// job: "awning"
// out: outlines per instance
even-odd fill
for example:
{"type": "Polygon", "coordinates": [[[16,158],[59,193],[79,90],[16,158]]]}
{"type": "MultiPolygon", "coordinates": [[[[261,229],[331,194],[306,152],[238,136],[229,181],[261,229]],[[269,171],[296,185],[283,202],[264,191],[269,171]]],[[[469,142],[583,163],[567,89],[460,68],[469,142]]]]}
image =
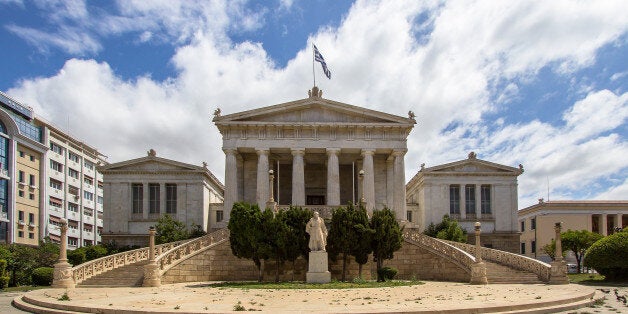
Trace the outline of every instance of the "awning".
{"type": "Polygon", "coordinates": [[[50,233],[49,237],[52,241],[59,242],[60,242],[60,236],[55,235],[51,234],[50,233]]]}
{"type": "Polygon", "coordinates": [[[56,204],[60,206],[64,205],[63,204],[63,201],[60,199],[52,197],[50,197],[50,203],[56,204]]]}
{"type": "Polygon", "coordinates": [[[57,217],[53,216],[49,216],[49,221],[52,223],[61,223],[61,219],[57,217]]]}

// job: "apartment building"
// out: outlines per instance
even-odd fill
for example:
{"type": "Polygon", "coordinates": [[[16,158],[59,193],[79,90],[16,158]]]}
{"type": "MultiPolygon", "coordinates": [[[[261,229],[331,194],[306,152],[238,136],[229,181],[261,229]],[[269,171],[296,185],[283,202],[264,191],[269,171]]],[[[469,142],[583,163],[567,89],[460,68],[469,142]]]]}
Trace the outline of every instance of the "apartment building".
{"type": "Polygon", "coordinates": [[[97,172],[96,165],[106,164],[105,156],[92,147],[71,136],[43,118],[35,115],[32,109],[0,91],[0,243],[18,243],[32,245],[37,245],[39,240],[48,236],[54,241],[60,241],[60,220],[66,219],[70,228],[68,232],[68,247],[73,248],[100,243],[100,234],[102,230],[103,202],[102,176],[97,172]]]}

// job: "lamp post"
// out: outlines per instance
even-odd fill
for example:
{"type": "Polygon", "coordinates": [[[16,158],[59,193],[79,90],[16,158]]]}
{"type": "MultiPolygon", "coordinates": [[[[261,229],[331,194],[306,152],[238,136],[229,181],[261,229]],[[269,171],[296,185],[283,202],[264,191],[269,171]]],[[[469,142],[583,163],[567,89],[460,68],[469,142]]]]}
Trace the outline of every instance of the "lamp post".
{"type": "Polygon", "coordinates": [[[269,173],[269,198],[267,202],[266,203],[266,207],[271,209],[276,213],[278,209],[277,203],[275,202],[274,197],[274,172],[271,168],[268,173],[269,173]]]}
{"type": "Polygon", "coordinates": [[[471,266],[471,279],[469,283],[479,285],[484,285],[488,284],[486,273],[486,264],[482,261],[481,252],[480,238],[481,230],[481,224],[478,220],[475,225],[475,254],[476,259],[475,263],[471,266]]]}
{"type": "Polygon", "coordinates": [[[364,196],[364,178],[365,172],[363,169],[359,171],[358,175],[360,188],[361,190],[360,194],[360,198],[359,203],[361,207],[365,207],[365,203],[366,203],[364,196]]]}

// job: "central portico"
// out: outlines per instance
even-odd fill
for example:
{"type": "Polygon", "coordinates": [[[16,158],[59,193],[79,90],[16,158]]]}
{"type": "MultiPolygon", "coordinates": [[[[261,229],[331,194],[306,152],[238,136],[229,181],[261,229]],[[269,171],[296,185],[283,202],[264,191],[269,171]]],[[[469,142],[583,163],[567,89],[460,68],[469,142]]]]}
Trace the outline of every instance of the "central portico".
{"type": "Polygon", "coordinates": [[[223,116],[217,111],[213,120],[223,137],[223,150],[226,156],[225,173],[224,218],[228,221],[230,210],[234,202],[242,201],[259,204],[262,209],[270,201],[282,206],[293,205],[319,209],[323,215],[330,209],[351,202],[356,203],[362,200],[369,212],[386,206],[395,210],[398,219],[405,218],[405,191],[404,158],[407,148],[407,137],[416,122],[411,112],[407,118],[367,109],[322,98],[322,92],[315,86],[308,92],[309,98],[223,116]]]}

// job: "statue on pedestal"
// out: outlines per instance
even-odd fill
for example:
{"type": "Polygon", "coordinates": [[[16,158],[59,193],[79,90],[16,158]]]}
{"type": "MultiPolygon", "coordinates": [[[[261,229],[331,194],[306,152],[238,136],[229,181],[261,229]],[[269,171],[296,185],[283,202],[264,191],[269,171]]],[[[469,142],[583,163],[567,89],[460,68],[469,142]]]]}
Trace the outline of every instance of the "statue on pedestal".
{"type": "Polygon", "coordinates": [[[327,230],[323,219],[320,217],[318,212],[314,212],[313,216],[308,222],[306,226],[306,231],[310,236],[309,245],[310,251],[325,251],[326,244],[327,230]]]}

